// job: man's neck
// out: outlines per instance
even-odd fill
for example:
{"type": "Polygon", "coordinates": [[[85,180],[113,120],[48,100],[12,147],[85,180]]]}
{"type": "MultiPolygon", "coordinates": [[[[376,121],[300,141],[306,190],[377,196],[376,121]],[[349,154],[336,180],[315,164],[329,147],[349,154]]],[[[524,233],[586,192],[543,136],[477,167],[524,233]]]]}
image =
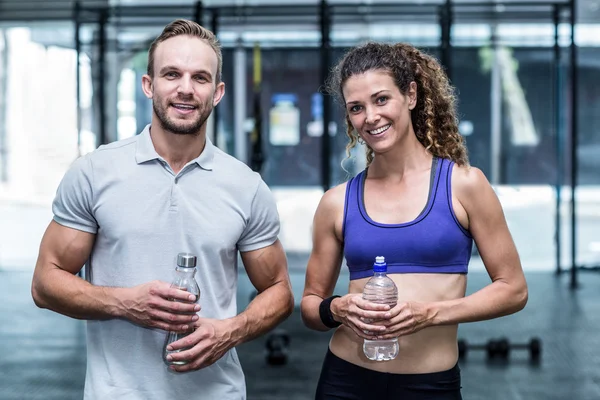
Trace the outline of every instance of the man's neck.
{"type": "Polygon", "coordinates": [[[196,134],[175,134],[165,130],[158,124],[153,124],[150,130],[150,134],[153,145],[157,153],[168,163],[176,175],[186,164],[200,155],[204,149],[206,143],[205,126],[196,134]]]}

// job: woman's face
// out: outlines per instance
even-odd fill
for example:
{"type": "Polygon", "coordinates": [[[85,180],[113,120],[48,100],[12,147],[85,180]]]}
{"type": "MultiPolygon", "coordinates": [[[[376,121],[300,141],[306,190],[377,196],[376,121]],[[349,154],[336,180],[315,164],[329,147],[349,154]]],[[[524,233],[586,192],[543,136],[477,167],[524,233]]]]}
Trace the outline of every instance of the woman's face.
{"type": "Polygon", "coordinates": [[[354,128],[361,138],[377,153],[384,153],[412,132],[412,126],[410,114],[416,103],[416,84],[412,81],[407,94],[402,94],[389,73],[382,70],[372,70],[348,78],[343,87],[346,111],[354,128]]]}

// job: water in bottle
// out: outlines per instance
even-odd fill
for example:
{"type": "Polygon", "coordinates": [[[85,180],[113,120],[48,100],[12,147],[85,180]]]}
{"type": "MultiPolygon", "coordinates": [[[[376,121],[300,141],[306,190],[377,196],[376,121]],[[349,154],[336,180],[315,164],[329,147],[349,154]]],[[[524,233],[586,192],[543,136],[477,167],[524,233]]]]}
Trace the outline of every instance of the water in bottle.
{"type": "MultiPolygon", "coordinates": [[[[184,290],[196,296],[195,302],[198,302],[200,297],[200,290],[197,282],[195,278],[196,266],[197,259],[195,255],[187,253],[179,253],[177,256],[177,264],[175,268],[173,280],[170,286],[184,290]]],[[[190,331],[182,333],[168,331],[167,333],[163,349],[163,361],[169,365],[183,365],[188,362],[183,361],[167,361],[166,357],[171,354],[186,350],[186,348],[172,351],[167,350],[168,345],[185,337],[191,333],[194,329],[190,329],[190,331]]]]}
{"type": "MultiPolygon", "coordinates": [[[[392,308],[397,304],[398,296],[398,291],[396,286],[392,279],[387,276],[387,265],[383,256],[377,256],[373,267],[374,275],[366,284],[363,290],[363,299],[376,303],[387,304],[392,308]]],[[[386,361],[393,360],[398,355],[399,347],[397,338],[385,340],[364,340],[363,351],[367,358],[374,361],[386,361]]]]}

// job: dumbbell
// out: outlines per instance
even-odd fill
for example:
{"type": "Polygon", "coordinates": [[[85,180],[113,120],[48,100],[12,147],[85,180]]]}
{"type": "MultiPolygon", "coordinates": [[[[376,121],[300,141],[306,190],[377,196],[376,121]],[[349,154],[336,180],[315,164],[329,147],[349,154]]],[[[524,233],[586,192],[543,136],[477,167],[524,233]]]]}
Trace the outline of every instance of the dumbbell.
{"type": "Polygon", "coordinates": [[[539,360],[541,353],[541,339],[535,337],[530,339],[529,343],[510,343],[506,338],[502,338],[498,340],[492,342],[491,347],[492,345],[493,350],[488,350],[488,354],[492,357],[496,355],[503,359],[507,359],[509,357],[510,351],[515,350],[529,350],[529,355],[531,360],[535,361],[539,360]]]}
{"type": "Polygon", "coordinates": [[[459,358],[465,358],[469,350],[486,350],[488,358],[495,358],[508,359],[511,349],[525,349],[529,350],[531,359],[537,361],[541,354],[541,340],[538,338],[532,338],[529,343],[523,344],[512,344],[505,338],[499,338],[501,339],[489,340],[486,345],[476,344],[468,344],[466,340],[462,339],[458,341],[459,358]]]}
{"type": "Polygon", "coordinates": [[[510,347],[512,349],[523,349],[529,351],[530,358],[535,361],[539,360],[541,353],[541,339],[535,337],[530,339],[529,343],[511,344],[510,347]]]}
{"type": "Polygon", "coordinates": [[[501,338],[496,340],[489,340],[487,344],[487,354],[488,358],[492,359],[497,357],[501,359],[508,359],[510,352],[511,346],[509,342],[506,338],[501,338]]]}
{"type": "Polygon", "coordinates": [[[469,351],[474,350],[486,350],[488,358],[494,358],[499,355],[502,358],[506,358],[508,355],[508,343],[506,339],[494,340],[490,340],[485,344],[471,344],[463,339],[458,340],[459,358],[466,358],[469,351]]]}
{"type": "Polygon", "coordinates": [[[281,330],[276,330],[267,337],[266,346],[267,353],[266,360],[269,365],[283,365],[287,363],[288,353],[288,349],[290,342],[290,337],[285,331],[281,330]]]}

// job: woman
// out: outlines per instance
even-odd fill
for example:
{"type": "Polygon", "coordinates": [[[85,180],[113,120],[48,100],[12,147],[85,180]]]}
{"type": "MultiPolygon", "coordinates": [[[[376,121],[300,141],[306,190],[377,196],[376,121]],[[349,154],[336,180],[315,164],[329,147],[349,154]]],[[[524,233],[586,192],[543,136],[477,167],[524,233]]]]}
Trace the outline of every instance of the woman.
{"type": "Polygon", "coordinates": [[[349,181],[325,192],[314,216],[313,249],[309,260],[301,308],[303,320],[308,327],[321,331],[337,328],[331,340],[317,388],[316,399],[461,399],[457,341],[457,324],[494,318],[517,312],[525,306],[528,296],[526,283],[517,251],[508,229],[500,203],[486,178],[479,169],[469,166],[464,141],[458,132],[453,91],[443,70],[435,60],[409,45],[369,43],[350,50],[333,71],[329,84],[345,105],[349,151],[360,141],[367,149],[367,168],[349,181]],[[392,307],[362,300],[363,287],[371,275],[375,256],[385,256],[389,275],[398,288],[398,303],[392,307]],[[474,239],[492,283],[465,298],[467,269],[474,239]],[[393,360],[384,362],[370,361],[363,353],[363,339],[388,339],[398,337],[399,355],[393,360]],[[350,272],[348,295],[332,296],[344,257],[350,272]]]}

